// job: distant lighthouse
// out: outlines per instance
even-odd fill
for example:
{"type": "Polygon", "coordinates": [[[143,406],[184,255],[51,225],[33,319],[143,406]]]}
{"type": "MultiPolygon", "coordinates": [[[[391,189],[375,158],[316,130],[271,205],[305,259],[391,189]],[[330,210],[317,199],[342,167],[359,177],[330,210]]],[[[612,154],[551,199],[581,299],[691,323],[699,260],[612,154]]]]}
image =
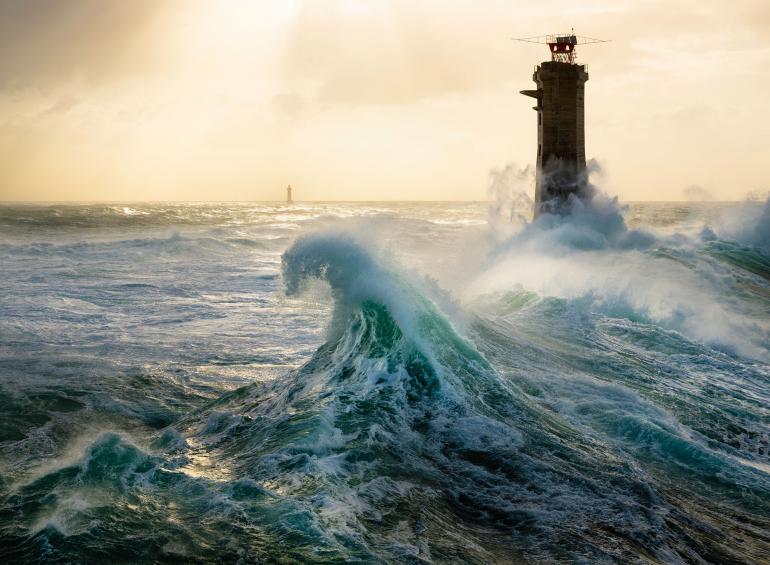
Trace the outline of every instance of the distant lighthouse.
{"type": "Polygon", "coordinates": [[[286,202],[287,204],[291,204],[293,203],[292,194],[292,188],[290,184],[287,186],[286,193],[286,202]]]}
{"type": "Polygon", "coordinates": [[[570,196],[583,197],[587,190],[584,123],[584,84],[589,78],[584,66],[576,63],[576,45],[604,41],[590,38],[579,37],[571,33],[541,38],[525,38],[518,41],[548,44],[552,59],[536,67],[533,77],[537,90],[522,90],[522,94],[536,99],[538,139],[534,217],[546,212],[553,213],[563,212],[570,196]]]}

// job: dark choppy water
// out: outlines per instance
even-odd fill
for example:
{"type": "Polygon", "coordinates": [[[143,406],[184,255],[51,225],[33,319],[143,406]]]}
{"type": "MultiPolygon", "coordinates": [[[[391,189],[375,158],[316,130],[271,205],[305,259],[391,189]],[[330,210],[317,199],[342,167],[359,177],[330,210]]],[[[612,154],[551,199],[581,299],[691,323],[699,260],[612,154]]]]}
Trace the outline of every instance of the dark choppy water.
{"type": "Polygon", "coordinates": [[[770,204],[638,204],[622,212],[606,201],[565,218],[546,217],[527,227],[510,223],[511,214],[480,204],[239,204],[44,206],[0,205],[0,562],[322,562],[465,563],[560,562],[769,563],[770,548],[770,204]]]}

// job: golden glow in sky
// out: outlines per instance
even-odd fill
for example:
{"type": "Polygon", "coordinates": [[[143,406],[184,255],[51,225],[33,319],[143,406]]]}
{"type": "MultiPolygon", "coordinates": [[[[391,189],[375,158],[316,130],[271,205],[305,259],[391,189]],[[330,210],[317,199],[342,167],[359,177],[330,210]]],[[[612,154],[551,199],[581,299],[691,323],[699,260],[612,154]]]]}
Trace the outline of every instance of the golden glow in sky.
{"type": "Polygon", "coordinates": [[[770,88],[770,4],[765,0],[597,0],[566,2],[398,0],[190,0],[107,2],[100,0],[8,0],[0,3],[0,200],[269,200],[282,198],[289,182],[300,200],[484,200],[488,171],[511,162],[524,166],[535,161],[536,127],[531,101],[517,92],[531,87],[532,67],[549,56],[545,47],[513,43],[509,38],[575,30],[578,34],[611,39],[612,43],[587,46],[578,51],[591,77],[586,86],[586,149],[604,168],[603,189],[626,200],[682,200],[692,195],[731,201],[768,188],[766,165],[770,136],[767,96],[770,88]]]}

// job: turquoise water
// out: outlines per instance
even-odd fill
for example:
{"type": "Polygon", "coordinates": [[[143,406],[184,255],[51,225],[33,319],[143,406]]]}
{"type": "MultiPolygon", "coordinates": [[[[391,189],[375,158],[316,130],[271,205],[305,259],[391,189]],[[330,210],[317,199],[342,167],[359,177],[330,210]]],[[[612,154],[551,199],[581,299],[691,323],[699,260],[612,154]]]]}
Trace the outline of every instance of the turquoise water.
{"type": "Polygon", "coordinates": [[[515,223],[513,214],[482,203],[240,204],[1,205],[0,210],[0,519],[0,558],[5,562],[515,563],[520,562],[609,563],[768,563],[770,542],[770,204],[633,204],[625,209],[599,197],[592,207],[577,206],[568,217],[545,216],[533,224],[515,223]]]}

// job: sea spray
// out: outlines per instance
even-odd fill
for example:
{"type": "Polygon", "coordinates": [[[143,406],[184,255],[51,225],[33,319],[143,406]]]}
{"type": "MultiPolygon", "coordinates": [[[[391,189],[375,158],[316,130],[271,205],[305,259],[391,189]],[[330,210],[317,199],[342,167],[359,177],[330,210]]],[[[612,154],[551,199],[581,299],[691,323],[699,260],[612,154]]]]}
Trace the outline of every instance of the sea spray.
{"type": "Polygon", "coordinates": [[[514,164],[510,163],[501,169],[490,169],[487,192],[488,202],[487,224],[491,233],[497,239],[511,235],[520,229],[531,219],[534,203],[529,194],[531,187],[535,181],[535,170],[530,166],[520,169],[514,164]]]}
{"type": "MultiPolygon", "coordinates": [[[[480,294],[525,288],[541,295],[573,299],[584,298],[605,312],[632,316],[679,331],[691,338],[740,354],[759,359],[768,359],[765,344],[770,335],[768,318],[746,309],[745,301],[735,296],[735,280],[724,264],[704,262],[699,256],[705,252],[732,262],[743,260],[742,266],[764,276],[763,260],[755,261],[745,253],[739,258],[726,250],[723,243],[715,242],[716,234],[703,232],[697,237],[678,234],[657,234],[647,229],[628,229],[623,214],[625,208],[593,186],[592,196],[585,200],[571,197],[567,204],[570,214],[543,214],[514,234],[499,240],[490,246],[487,261],[475,279],[466,284],[463,294],[467,300],[475,300],[480,294]]],[[[758,242],[765,227],[764,216],[760,214],[734,235],[746,242],[758,242]]]]}
{"type": "Polygon", "coordinates": [[[722,240],[734,241],[740,244],[752,247],[770,257],[770,196],[767,196],[764,201],[758,200],[750,200],[728,210],[720,217],[716,230],[722,240]]]}

